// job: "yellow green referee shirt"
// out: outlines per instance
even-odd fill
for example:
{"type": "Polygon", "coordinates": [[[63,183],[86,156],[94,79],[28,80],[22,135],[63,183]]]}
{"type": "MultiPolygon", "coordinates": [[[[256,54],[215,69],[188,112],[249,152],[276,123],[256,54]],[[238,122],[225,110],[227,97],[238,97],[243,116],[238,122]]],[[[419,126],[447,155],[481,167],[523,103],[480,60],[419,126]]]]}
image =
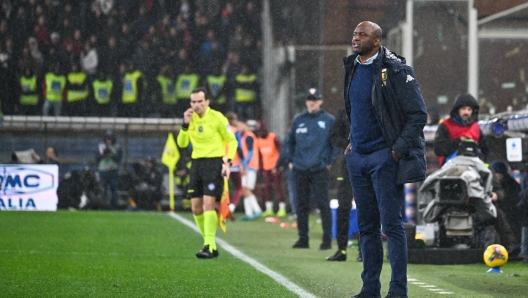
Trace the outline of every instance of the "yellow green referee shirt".
{"type": "Polygon", "coordinates": [[[185,148],[191,143],[193,147],[192,156],[193,159],[223,157],[226,153],[226,143],[227,145],[227,157],[232,160],[235,156],[238,143],[234,134],[231,130],[227,119],[223,114],[208,107],[207,106],[204,116],[200,117],[197,113],[193,113],[192,118],[189,124],[188,130],[180,130],[177,139],[178,147],[185,148]]]}

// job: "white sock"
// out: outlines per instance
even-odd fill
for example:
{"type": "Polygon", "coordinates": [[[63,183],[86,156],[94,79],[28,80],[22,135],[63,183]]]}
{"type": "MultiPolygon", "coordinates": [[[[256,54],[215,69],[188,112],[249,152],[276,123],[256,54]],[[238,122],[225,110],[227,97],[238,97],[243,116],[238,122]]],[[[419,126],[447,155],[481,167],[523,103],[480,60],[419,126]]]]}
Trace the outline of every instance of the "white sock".
{"type": "Polygon", "coordinates": [[[286,210],[286,203],[284,202],[279,202],[279,210],[286,210]]]}
{"type": "Polygon", "coordinates": [[[251,207],[254,213],[261,213],[262,211],[262,210],[258,203],[256,198],[255,195],[252,195],[248,197],[248,199],[251,205],[251,207]]]}
{"type": "Polygon", "coordinates": [[[266,203],[265,201],[266,210],[269,211],[273,211],[273,202],[269,201],[267,201],[266,203]]]}
{"type": "Polygon", "coordinates": [[[244,204],[245,214],[248,216],[253,216],[252,206],[251,201],[251,197],[247,197],[245,198],[244,199],[244,204]]]}
{"type": "Polygon", "coordinates": [[[233,213],[234,213],[234,212],[236,208],[236,206],[232,203],[230,203],[229,206],[230,212],[233,213]]]}

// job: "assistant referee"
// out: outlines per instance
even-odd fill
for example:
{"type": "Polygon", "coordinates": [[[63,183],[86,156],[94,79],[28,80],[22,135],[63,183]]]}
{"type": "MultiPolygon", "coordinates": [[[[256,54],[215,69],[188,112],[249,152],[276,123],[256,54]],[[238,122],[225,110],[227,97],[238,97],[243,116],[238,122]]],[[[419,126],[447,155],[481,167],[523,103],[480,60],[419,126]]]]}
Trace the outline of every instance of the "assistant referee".
{"type": "Polygon", "coordinates": [[[204,248],[197,253],[195,257],[207,259],[217,257],[218,253],[215,238],[218,217],[215,208],[216,203],[221,197],[223,190],[223,175],[229,175],[229,168],[231,161],[235,154],[238,143],[231,129],[225,116],[221,113],[209,107],[210,102],[205,88],[196,88],[191,92],[190,101],[191,107],[184,112],[183,123],[176,141],[179,147],[184,148],[191,144],[193,149],[188,193],[191,197],[192,209],[195,221],[204,238],[204,248]],[[226,143],[227,145],[227,157],[226,154],[226,143]]]}

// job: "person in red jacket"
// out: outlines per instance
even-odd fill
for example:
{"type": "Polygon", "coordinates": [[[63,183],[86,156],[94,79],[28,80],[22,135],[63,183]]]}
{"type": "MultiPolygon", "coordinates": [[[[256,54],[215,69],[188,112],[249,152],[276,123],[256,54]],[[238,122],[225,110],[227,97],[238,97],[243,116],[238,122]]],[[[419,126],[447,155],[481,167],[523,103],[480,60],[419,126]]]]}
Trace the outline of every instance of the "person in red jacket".
{"type": "Polygon", "coordinates": [[[441,166],[451,158],[455,157],[461,142],[468,141],[474,141],[479,145],[480,151],[479,157],[484,160],[488,151],[478,123],[478,118],[479,106],[477,100],[471,95],[467,93],[460,93],[456,98],[452,109],[450,113],[450,117],[442,121],[438,126],[434,142],[434,150],[439,159],[441,166]]]}

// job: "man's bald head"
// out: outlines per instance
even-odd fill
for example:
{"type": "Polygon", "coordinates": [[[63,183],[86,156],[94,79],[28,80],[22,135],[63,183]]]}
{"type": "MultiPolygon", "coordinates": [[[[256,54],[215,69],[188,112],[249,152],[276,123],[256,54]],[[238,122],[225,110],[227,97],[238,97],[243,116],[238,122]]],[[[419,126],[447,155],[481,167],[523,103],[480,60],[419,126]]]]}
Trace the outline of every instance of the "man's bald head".
{"type": "Polygon", "coordinates": [[[371,27],[372,31],[372,32],[376,38],[382,38],[382,31],[381,27],[377,24],[373,22],[369,21],[365,21],[358,24],[358,26],[362,25],[371,27]]]}
{"type": "Polygon", "coordinates": [[[380,27],[375,23],[368,21],[364,21],[357,25],[354,31],[352,42],[352,46],[354,53],[358,54],[362,63],[367,59],[375,55],[378,51],[381,44],[381,39],[382,31],[380,27]]]}

